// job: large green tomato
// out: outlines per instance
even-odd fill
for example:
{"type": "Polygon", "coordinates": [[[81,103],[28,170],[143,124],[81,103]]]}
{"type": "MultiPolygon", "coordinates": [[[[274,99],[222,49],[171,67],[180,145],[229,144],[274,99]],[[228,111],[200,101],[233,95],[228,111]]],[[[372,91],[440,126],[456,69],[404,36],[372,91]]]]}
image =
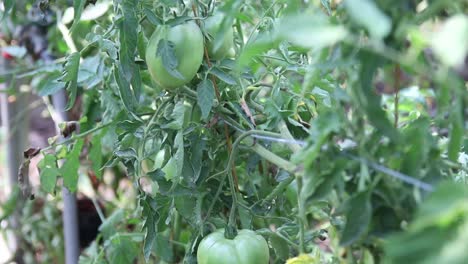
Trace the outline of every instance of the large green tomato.
{"type": "Polygon", "coordinates": [[[227,239],[224,235],[224,229],[220,229],[207,236],[200,242],[197,253],[197,258],[198,264],[217,264],[221,263],[226,264],[265,264],[269,263],[269,249],[266,241],[262,236],[258,235],[253,231],[247,229],[239,230],[237,236],[233,239],[227,239]]]}
{"type": "Polygon", "coordinates": [[[204,23],[205,29],[211,36],[212,40],[207,42],[207,48],[210,59],[219,60],[223,59],[226,57],[234,57],[235,54],[233,44],[233,30],[231,26],[223,35],[223,40],[221,45],[218,49],[214,50],[214,40],[223,20],[224,16],[220,13],[216,13],[216,14],[206,19],[204,23]]]}
{"type": "Polygon", "coordinates": [[[200,29],[195,22],[191,21],[184,24],[180,24],[173,27],[163,26],[158,27],[152,35],[148,43],[146,54],[146,61],[150,74],[154,81],[164,88],[170,90],[180,87],[191,81],[196,74],[202,62],[204,53],[203,36],[200,29]],[[158,53],[158,45],[162,39],[170,42],[173,44],[175,56],[177,59],[177,65],[175,68],[183,78],[178,78],[167,71],[163,64],[163,60],[160,53],[158,53]]]}

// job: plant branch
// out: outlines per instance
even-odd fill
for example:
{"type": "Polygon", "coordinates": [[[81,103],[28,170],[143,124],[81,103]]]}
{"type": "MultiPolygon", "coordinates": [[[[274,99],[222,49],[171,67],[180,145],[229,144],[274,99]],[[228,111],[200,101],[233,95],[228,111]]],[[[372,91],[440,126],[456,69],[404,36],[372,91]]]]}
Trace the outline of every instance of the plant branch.
{"type": "MultiPolygon", "coordinates": [[[[228,152],[232,152],[233,147],[231,139],[229,135],[229,131],[227,125],[228,124],[224,124],[224,132],[226,140],[228,152]]],[[[216,97],[219,103],[220,101],[220,94],[216,79],[214,75],[211,75],[211,81],[212,81],[216,96],[216,97]]],[[[204,49],[204,54],[206,62],[209,68],[213,67],[212,66],[208,52],[207,46],[205,44],[204,49]]],[[[238,179],[235,167],[232,167],[232,171],[231,172],[234,179],[234,183],[237,191],[239,191],[238,186],[238,179]]],[[[196,18],[198,15],[196,4],[195,6],[196,0],[192,5],[192,10],[196,18]]],[[[200,26],[200,21],[196,19],[196,23],[200,26]]]]}

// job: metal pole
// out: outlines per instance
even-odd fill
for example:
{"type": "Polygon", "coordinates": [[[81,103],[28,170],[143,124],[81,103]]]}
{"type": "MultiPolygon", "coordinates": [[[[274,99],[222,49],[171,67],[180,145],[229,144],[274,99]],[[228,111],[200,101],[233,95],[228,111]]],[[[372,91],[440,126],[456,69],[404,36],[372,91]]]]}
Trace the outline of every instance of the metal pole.
{"type": "MultiPolygon", "coordinates": [[[[19,92],[19,83],[15,84],[15,95],[10,95],[4,91],[0,93],[0,109],[2,120],[2,124],[6,132],[7,173],[4,175],[8,175],[5,191],[6,195],[10,195],[13,188],[18,185],[18,170],[23,159],[23,152],[26,146],[28,139],[27,134],[29,130],[29,115],[26,115],[20,120],[13,119],[18,111],[26,107],[27,96],[19,92]]],[[[24,263],[23,256],[23,251],[21,247],[21,235],[17,232],[21,230],[20,219],[20,211],[24,202],[21,195],[17,199],[16,209],[9,219],[9,225],[13,232],[7,232],[9,248],[14,254],[13,258],[16,263],[24,263]]],[[[0,72],[10,69],[12,65],[11,61],[0,56],[0,72]]],[[[4,89],[8,89],[11,84],[11,78],[3,83],[4,89]]]]}
{"type": "MultiPolygon", "coordinates": [[[[63,219],[63,227],[65,246],[65,256],[66,264],[74,264],[78,263],[79,255],[80,254],[79,247],[78,219],[77,212],[77,205],[75,193],[70,192],[66,187],[62,187],[62,195],[64,204],[64,208],[62,217],[63,219]]],[[[67,113],[65,112],[66,104],[66,95],[64,90],[63,90],[53,95],[53,106],[57,113],[57,117],[60,119],[59,122],[64,122],[68,120],[67,113]]]]}

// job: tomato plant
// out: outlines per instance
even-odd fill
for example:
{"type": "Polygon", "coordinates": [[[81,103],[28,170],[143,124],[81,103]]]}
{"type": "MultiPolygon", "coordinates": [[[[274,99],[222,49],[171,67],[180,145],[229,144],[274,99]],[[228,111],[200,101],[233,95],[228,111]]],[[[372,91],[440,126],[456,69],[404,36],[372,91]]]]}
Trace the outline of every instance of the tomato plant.
{"type": "Polygon", "coordinates": [[[247,264],[265,264],[269,262],[269,249],[266,240],[252,231],[247,229],[243,230],[239,230],[237,235],[231,239],[225,237],[225,231],[220,229],[203,238],[198,247],[197,254],[197,260],[199,264],[212,264],[221,262],[228,264],[242,263],[247,264]]]}
{"type": "Polygon", "coordinates": [[[148,66],[149,72],[154,80],[162,87],[169,90],[181,87],[191,81],[197,72],[201,64],[203,56],[203,36],[198,26],[192,21],[187,23],[178,25],[172,27],[164,26],[159,26],[154,32],[149,40],[146,52],[146,61],[148,66]],[[172,54],[173,58],[166,58],[172,54]],[[172,59],[174,61],[167,61],[172,59]]]}
{"type": "MultiPolygon", "coordinates": [[[[45,112],[55,119],[57,110],[50,106],[57,92],[67,92],[70,122],[56,126],[66,128],[39,150],[39,179],[32,179],[33,187],[22,185],[18,197],[32,189],[48,210],[61,204],[60,188],[90,197],[103,206],[100,216],[102,222],[95,242],[81,252],[80,263],[197,263],[235,262],[242,263],[464,263],[468,257],[464,244],[468,219],[466,182],[468,178],[467,89],[465,77],[467,49],[466,29],[468,5],[463,1],[443,1],[327,0],[317,1],[255,0],[197,1],[77,0],[70,7],[67,1],[41,1],[37,6],[30,0],[3,2],[1,52],[7,51],[13,68],[0,72],[0,79],[13,87],[19,78],[32,89],[9,89],[1,94],[7,103],[24,91],[34,91],[45,112]],[[35,39],[16,39],[8,25],[26,23],[32,14],[54,13],[49,26],[23,35],[41,32],[50,46],[31,50],[30,43],[46,43],[35,39]]],[[[40,243],[38,239],[25,239],[24,249],[48,248],[50,241],[40,243]]],[[[5,214],[2,219],[15,214],[10,202],[5,214]]],[[[37,29],[43,15],[25,29],[37,29]]],[[[37,264],[50,261],[37,254],[37,264]]],[[[22,168],[24,172],[32,160],[27,157],[22,168]]],[[[64,257],[54,253],[59,264],[64,257]]]]}

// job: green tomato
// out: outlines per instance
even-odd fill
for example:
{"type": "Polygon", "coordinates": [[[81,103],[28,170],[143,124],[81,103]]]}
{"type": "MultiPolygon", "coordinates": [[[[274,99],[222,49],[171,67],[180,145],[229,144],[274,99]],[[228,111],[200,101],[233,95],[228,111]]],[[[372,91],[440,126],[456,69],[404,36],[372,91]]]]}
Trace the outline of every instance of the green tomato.
{"type": "Polygon", "coordinates": [[[210,59],[219,60],[223,59],[226,57],[235,57],[235,52],[233,46],[233,30],[230,26],[227,31],[224,31],[222,44],[215,50],[214,43],[214,39],[219,30],[224,17],[221,13],[218,13],[206,19],[204,23],[205,29],[212,39],[207,42],[207,48],[210,59]]]}
{"type": "Polygon", "coordinates": [[[197,260],[199,264],[217,264],[221,263],[226,264],[265,264],[269,263],[269,249],[266,240],[261,236],[256,234],[254,231],[246,229],[239,230],[237,236],[233,239],[227,239],[224,235],[224,229],[220,229],[207,236],[200,242],[197,253],[197,260]]]}
{"type": "Polygon", "coordinates": [[[146,54],[146,62],[151,76],[156,83],[166,90],[170,90],[181,87],[191,81],[196,74],[202,62],[204,53],[203,38],[201,31],[195,22],[191,21],[187,23],[178,25],[173,27],[163,26],[158,27],[152,35],[148,43],[146,54]],[[158,52],[158,45],[162,39],[170,42],[173,44],[175,56],[177,59],[177,65],[174,69],[180,74],[182,78],[178,78],[167,71],[163,64],[162,56],[158,52]]]}

